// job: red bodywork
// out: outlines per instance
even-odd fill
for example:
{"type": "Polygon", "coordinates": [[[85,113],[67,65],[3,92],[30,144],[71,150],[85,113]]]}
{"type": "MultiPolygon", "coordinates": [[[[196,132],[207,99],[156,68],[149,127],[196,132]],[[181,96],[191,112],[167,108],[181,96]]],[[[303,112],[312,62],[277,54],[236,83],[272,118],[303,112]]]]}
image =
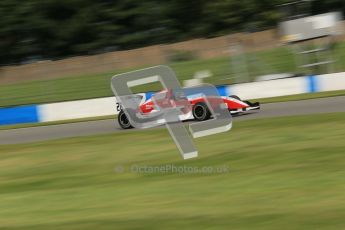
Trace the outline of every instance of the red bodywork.
{"type": "MultiPolygon", "coordinates": [[[[205,98],[201,97],[190,98],[182,97],[184,98],[175,99],[171,90],[167,91],[164,91],[157,93],[162,95],[162,98],[157,101],[159,103],[159,107],[164,108],[180,107],[184,108],[184,113],[191,111],[192,107],[196,104],[200,102],[205,102],[205,98]]],[[[224,97],[219,98],[208,98],[209,104],[219,104],[220,99],[227,107],[230,111],[235,113],[244,111],[252,109],[252,104],[246,101],[246,102],[240,100],[232,97],[224,97]]],[[[140,109],[142,113],[146,114],[152,112],[155,108],[154,103],[151,98],[140,105],[140,109]]]]}

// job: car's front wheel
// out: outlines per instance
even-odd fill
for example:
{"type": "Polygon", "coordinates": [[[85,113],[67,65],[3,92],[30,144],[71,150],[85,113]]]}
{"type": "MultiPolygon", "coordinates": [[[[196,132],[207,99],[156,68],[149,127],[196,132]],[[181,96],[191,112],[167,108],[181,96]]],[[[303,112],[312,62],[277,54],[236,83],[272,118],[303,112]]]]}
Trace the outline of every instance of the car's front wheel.
{"type": "Polygon", "coordinates": [[[203,121],[209,119],[211,115],[211,114],[206,104],[202,102],[199,102],[193,106],[193,111],[192,109],[193,115],[195,120],[199,121],[203,121]]]}
{"type": "Polygon", "coordinates": [[[134,127],[130,124],[130,123],[126,115],[123,110],[121,110],[118,116],[118,122],[121,128],[125,129],[129,129],[134,127]]]}

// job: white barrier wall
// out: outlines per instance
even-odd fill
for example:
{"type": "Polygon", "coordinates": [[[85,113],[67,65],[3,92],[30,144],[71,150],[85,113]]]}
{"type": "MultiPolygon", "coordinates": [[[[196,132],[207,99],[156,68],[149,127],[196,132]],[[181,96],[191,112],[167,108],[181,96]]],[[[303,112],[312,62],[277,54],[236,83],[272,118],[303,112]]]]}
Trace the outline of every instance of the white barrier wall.
{"type": "Polygon", "coordinates": [[[231,85],[229,90],[232,95],[236,95],[245,100],[252,99],[264,98],[282,96],[289,95],[307,93],[308,84],[307,77],[298,77],[296,78],[291,78],[274,80],[257,82],[245,83],[241,84],[231,85]]]}
{"type": "Polygon", "coordinates": [[[341,90],[345,89],[345,72],[340,72],[342,73],[335,73],[322,75],[316,76],[316,82],[318,89],[318,91],[322,92],[325,91],[330,91],[341,90]]]}
{"type": "MultiPolygon", "coordinates": [[[[315,76],[297,77],[266,81],[248,83],[225,86],[223,94],[232,95],[237,95],[242,99],[246,100],[282,96],[291,95],[314,92],[340,90],[345,89],[345,72],[338,73],[315,76]]],[[[39,105],[39,120],[42,122],[75,119],[119,114],[120,108],[114,97],[106,97],[108,98],[103,98],[65,102],[39,105]]],[[[149,94],[141,94],[143,97],[143,102],[149,94]]]]}
{"type": "Polygon", "coordinates": [[[40,121],[43,122],[63,120],[76,119],[89,117],[93,117],[111,115],[115,115],[117,110],[116,109],[116,97],[106,97],[108,98],[103,98],[84,100],[55,103],[40,105],[39,110],[40,121]]]}
{"type": "MultiPolygon", "coordinates": [[[[39,118],[40,122],[44,122],[64,120],[77,119],[91,117],[103,116],[114,115],[118,114],[121,109],[119,104],[115,97],[98,98],[94,99],[81,100],[64,102],[45,104],[38,106],[38,110],[39,118]]],[[[144,93],[142,93],[143,98],[142,101],[145,101],[146,98],[144,93]]]]}
{"type": "MultiPolygon", "coordinates": [[[[114,97],[102,98],[83,100],[55,103],[39,105],[30,105],[7,108],[0,108],[0,125],[5,125],[22,123],[55,121],[93,117],[112,115],[118,114],[121,108],[114,97]]],[[[314,92],[341,90],[345,90],[345,72],[337,73],[315,76],[300,77],[266,81],[240,84],[225,86],[218,86],[217,88],[221,96],[237,95],[245,100],[298,94],[314,92]]],[[[149,98],[152,93],[142,93],[143,101],[149,98]]]]}

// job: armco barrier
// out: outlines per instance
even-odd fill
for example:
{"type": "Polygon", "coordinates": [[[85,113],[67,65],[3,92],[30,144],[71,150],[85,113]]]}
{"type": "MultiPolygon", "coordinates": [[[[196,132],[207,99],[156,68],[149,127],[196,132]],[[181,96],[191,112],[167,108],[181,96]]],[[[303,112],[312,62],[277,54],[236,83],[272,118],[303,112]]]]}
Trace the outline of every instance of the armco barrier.
{"type": "MultiPolygon", "coordinates": [[[[54,121],[93,117],[119,114],[120,107],[116,101],[115,97],[102,98],[55,103],[39,105],[20,106],[9,108],[0,108],[0,125],[54,121]]],[[[345,90],[345,72],[337,73],[314,76],[300,77],[249,83],[239,84],[227,86],[217,86],[220,96],[237,95],[244,99],[254,99],[272,97],[291,95],[305,93],[341,90],[345,90]]],[[[142,93],[143,101],[151,98],[152,92],[142,93]]]]}

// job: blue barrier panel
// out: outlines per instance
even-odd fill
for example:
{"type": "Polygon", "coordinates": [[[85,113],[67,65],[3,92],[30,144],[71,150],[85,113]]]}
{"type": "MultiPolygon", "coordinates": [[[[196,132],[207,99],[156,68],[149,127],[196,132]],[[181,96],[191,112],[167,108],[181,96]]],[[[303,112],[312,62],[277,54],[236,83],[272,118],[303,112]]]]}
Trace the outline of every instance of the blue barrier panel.
{"type": "MultiPolygon", "coordinates": [[[[220,96],[228,96],[228,92],[230,90],[226,88],[229,86],[216,86],[217,89],[220,96]]],[[[149,100],[155,92],[146,92],[145,94],[146,96],[146,100],[149,100]]]]}
{"type": "MultiPolygon", "coordinates": [[[[227,86],[216,86],[217,89],[220,96],[228,96],[227,92],[228,92],[227,86]]],[[[155,92],[147,92],[145,93],[146,97],[146,100],[149,100],[155,92]]]]}
{"type": "Polygon", "coordinates": [[[229,85],[224,86],[226,87],[226,93],[227,95],[225,96],[231,96],[232,95],[231,86],[229,85]]]}
{"type": "Polygon", "coordinates": [[[227,87],[225,86],[216,86],[217,89],[220,96],[228,96],[227,93],[227,87]]]}
{"type": "Polygon", "coordinates": [[[150,99],[151,99],[151,98],[154,93],[155,92],[147,92],[145,93],[146,99],[145,97],[146,101],[150,99]]]}
{"type": "Polygon", "coordinates": [[[318,92],[319,88],[318,90],[318,86],[317,77],[313,75],[309,75],[311,76],[307,76],[307,82],[308,80],[307,88],[308,86],[307,92],[311,93],[316,92],[318,92]]]}
{"type": "Polygon", "coordinates": [[[0,108],[0,125],[7,125],[25,123],[32,123],[37,122],[39,121],[38,110],[38,106],[34,105],[30,105],[28,106],[21,106],[9,108],[0,108]]]}

